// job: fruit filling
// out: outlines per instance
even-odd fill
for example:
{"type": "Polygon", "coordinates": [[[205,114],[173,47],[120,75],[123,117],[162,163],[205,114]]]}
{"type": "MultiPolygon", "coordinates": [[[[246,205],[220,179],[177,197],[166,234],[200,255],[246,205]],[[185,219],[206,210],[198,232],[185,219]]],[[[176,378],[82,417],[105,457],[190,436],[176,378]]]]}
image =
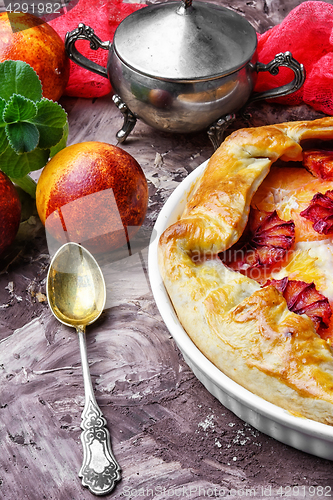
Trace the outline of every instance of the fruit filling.
{"type": "Polygon", "coordinates": [[[311,173],[316,177],[321,179],[328,180],[333,180],[333,151],[319,150],[310,150],[303,152],[303,166],[311,173]]]}
{"type": "Polygon", "coordinates": [[[311,318],[318,334],[333,346],[333,287],[331,277],[333,273],[333,151],[313,151],[304,152],[303,167],[274,166],[255,194],[252,200],[248,224],[240,240],[229,249],[219,255],[224,264],[256,281],[262,286],[273,285],[282,293],[290,310],[298,314],[305,314],[311,318]]]}
{"type": "Polygon", "coordinates": [[[287,253],[292,247],[294,243],[294,231],[295,227],[293,221],[284,221],[278,216],[276,211],[269,213],[261,212],[252,208],[249,219],[251,221],[245,231],[247,241],[241,242],[225,252],[220,254],[221,260],[229,267],[251,277],[251,270],[258,268],[268,267],[282,262],[287,253]]]}
{"type": "Polygon", "coordinates": [[[320,234],[333,234],[333,190],[329,190],[324,194],[320,193],[316,193],[312,199],[308,207],[300,213],[300,215],[313,223],[313,229],[320,234]]]}
{"type": "Polygon", "coordinates": [[[322,328],[327,329],[332,315],[331,307],[327,298],[317,291],[314,283],[307,283],[303,281],[291,280],[287,277],[280,280],[269,280],[264,286],[273,285],[283,295],[286,300],[289,310],[297,314],[305,314],[311,318],[318,333],[319,333],[322,328]]]}

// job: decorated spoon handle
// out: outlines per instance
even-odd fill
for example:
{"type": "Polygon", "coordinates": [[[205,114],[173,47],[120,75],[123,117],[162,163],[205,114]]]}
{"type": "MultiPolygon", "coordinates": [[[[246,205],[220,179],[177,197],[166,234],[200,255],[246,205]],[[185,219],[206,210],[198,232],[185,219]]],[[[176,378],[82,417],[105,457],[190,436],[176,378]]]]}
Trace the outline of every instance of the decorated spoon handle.
{"type": "Polygon", "coordinates": [[[79,472],[83,485],[89,488],[90,492],[99,496],[105,495],[111,492],[115,486],[116,482],[120,480],[120,468],[112,452],[110,436],[109,432],[106,426],[106,421],[100,409],[97,404],[93,391],[89,369],[84,329],[77,328],[79,339],[85,391],[85,406],[81,417],[82,419],[81,427],[83,431],[81,435],[81,439],[84,454],[82,467],[79,472]]]}

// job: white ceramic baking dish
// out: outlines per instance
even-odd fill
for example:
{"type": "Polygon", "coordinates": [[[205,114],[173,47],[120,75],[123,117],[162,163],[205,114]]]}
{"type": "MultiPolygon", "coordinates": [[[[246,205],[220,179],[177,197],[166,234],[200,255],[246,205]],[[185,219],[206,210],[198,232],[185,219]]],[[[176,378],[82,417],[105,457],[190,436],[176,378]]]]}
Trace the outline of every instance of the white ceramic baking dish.
{"type": "Polygon", "coordinates": [[[179,321],[166,291],[159,271],[157,259],[157,247],[159,237],[165,229],[179,218],[195,184],[196,179],[201,175],[207,163],[207,161],[193,171],[175,190],[162,208],[155,225],[150,244],[148,260],[150,282],[155,300],[160,313],[167,327],[183,355],[184,359],[196,376],[208,390],[212,394],[226,407],[243,420],[264,433],[299,450],[324,458],[333,460],[333,427],[304,418],[294,416],[287,411],[256,396],[226,376],[201,353],[188,336],[179,321]]]}

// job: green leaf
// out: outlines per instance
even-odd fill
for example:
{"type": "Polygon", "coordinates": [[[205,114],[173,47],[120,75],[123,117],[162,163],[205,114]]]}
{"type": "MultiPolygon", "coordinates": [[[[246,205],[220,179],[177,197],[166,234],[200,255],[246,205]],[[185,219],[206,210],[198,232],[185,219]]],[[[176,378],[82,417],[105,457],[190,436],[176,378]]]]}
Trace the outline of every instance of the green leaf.
{"type": "Polygon", "coordinates": [[[32,171],[43,168],[49,160],[52,148],[52,155],[64,148],[68,137],[68,123],[66,111],[58,104],[42,97],[42,86],[37,74],[30,65],[22,61],[14,61],[8,60],[0,64],[0,169],[17,182],[23,182],[24,186],[28,186],[23,178],[32,171]]]}
{"type": "Polygon", "coordinates": [[[1,128],[0,131],[0,155],[2,154],[9,145],[9,141],[8,141],[6,133],[4,128],[1,128]]]}
{"type": "Polygon", "coordinates": [[[30,99],[35,102],[40,101],[42,97],[42,86],[37,74],[30,65],[22,61],[13,61],[10,60],[0,63],[0,97],[8,101],[13,94],[19,94],[30,99]]]}
{"type": "Polygon", "coordinates": [[[17,154],[27,153],[33,151],[37,147],[39,140],[39,132],[37,128],[34,124],[27,122],[19,122],[6,125],[6,134],[9,141],[10,145],[17,154]]]}
{"type": "Polygon", "coordinates": [[[26,176],[17,179],[11,178],[10,178],[13,183],[17,186],[18,186],[31,196],[32,198],[36,199],[36,189],[37,185],[35,181],[28,175],[24,175],[26,176]]]}
{"type": "Polygon", "coordinates": [[[59,143],[54,146],[50,149],[50,158],[51,158],[60,151],[66,147],[69,133],[69,125],[67,120],[66,123],[63,129],[63,135],[59,143]]]}
{"type": "Polygon", "coordinates": [[[8,141],[5,130],[5,123],[3,120],[3,112],[5,108],[6,103],[5,100],[0,98],[0,155],[8,146],[8,141]]]}
{"type": "Polygon", "coordinates": [[[35,149],[34,151],[17,155],[13,149],[9,145],[6,150],[0,156],[0,169],[5,173],[11,178],[18,179],[23,177],[29,173],[29,172],[43,168],[46,164],[48,160],[49,156],[49,150],[45,150],[35,149]]]}
{"type": "Polygon", "coordinates": [[[0,125],[3,121],[3,113],[6,105],[6,101],[4,99],[0,98],[0,125]]]}
{"type": "Polygon", "coordinates": [[[32,121],[38,129],[40,136],[38,147],[42,149],[48,149],[59,143],[63,136],[64,132],[64,127],[67,121],[67,115],[64,109],[59,104],[47,99],[42,99],[37,105],[37,115],[32,121]]]}
{"type": "Polygon", "coordinates": [[[37,106],[33,101],[20,95],[14,94],[13,95],[8,102],[3,112],[3,119],[6,123],[10,123],[22,121],[30,121],[36,116],[37,112],[37,106]]]}

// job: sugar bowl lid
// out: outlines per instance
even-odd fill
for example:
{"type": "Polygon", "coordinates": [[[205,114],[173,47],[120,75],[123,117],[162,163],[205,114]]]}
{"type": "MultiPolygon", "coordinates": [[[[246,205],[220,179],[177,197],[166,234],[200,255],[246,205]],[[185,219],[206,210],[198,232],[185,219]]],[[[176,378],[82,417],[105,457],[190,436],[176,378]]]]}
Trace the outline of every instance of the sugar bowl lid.
{"type": "Polygon", "coordinates": [[[127,65],[142,74],[168,80],[192,80],[212,78],[232,73],[246,64],[251,58],[256,49],[257,43],[256,32],[250,23],[243,17],[231,10],[215,4],[189,0],[183,0],[156,4],[137,10],[122,21],[115,32],[113,43],[114,50],[120,59],[127,65]]]}

